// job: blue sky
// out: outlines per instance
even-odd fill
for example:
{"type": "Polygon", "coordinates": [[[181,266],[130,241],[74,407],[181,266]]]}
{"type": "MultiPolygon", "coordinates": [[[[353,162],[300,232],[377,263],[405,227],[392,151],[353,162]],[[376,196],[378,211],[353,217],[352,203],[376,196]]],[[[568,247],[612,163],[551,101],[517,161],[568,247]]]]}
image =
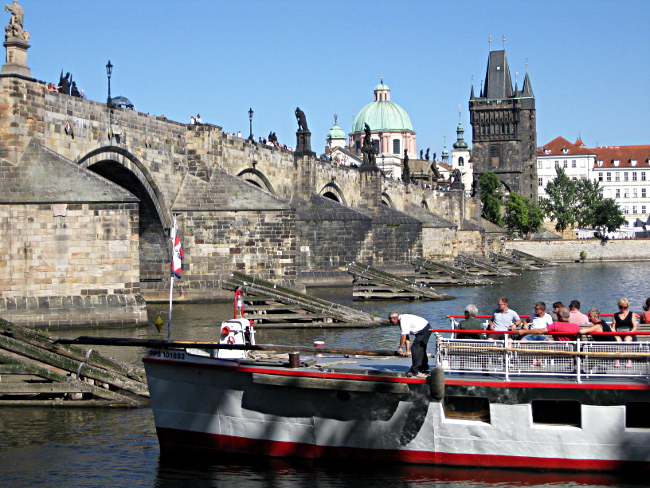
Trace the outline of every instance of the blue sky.
{"type": "MultiPolygon", "coordinates": [[[[484,78],[491,34],[493,49],[502,49],[502,34],[506,35],[506,49],[513,78],[518,71],[520,87],[527,68],[536,99],[539,146],[560,135],[573,142],[580,135],[588,146],[605,145],[650,144],[650,0],[532,1],[340,1],[100,0],[19,0],[25,11],[25,28],[31,32],[28,64],[37,80],[58,82],[60,71],[70,71],[78,85],[91,99],[105,101],[107,94],[106,64],[109,59],[114,66],[111,82],[112,96],[123,95],[133,100],[138,110],[186,123],[194,113],[229,132],[248,134],[248,108],[254,109],[253,130],[256,136],[276,132],[280,142],[295,146],[295,106],[305,111],[312,136],[312,148],[321,154],[335,111],[343,131],[350,131],[353,115],[373,99],[373,89],[382,75],[393,99],[410,114],[419,148],[441,153],[445,133],[449,148],[454,141],[460,104],[466,140],[472,143],[467,107],[473,77],[477,93],[484,78]]],[[[9,22],[9,13],[5,13],[4,26],[9,22]]]]}

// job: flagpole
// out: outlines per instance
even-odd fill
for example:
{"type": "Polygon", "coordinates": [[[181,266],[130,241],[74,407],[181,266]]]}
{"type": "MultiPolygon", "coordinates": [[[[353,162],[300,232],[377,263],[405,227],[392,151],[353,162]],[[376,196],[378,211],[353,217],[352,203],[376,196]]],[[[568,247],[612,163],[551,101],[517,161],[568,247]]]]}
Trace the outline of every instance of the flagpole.
{"type": "Polygon", "coordinates": [[[174,276],[172,273],[171,277],[170,282],[169,307],[168,322],[168,328],[167,341],[170,342],[171,340],[171,335],[172,313],[172,302],[173,290],[174,280],[174,276]]]}

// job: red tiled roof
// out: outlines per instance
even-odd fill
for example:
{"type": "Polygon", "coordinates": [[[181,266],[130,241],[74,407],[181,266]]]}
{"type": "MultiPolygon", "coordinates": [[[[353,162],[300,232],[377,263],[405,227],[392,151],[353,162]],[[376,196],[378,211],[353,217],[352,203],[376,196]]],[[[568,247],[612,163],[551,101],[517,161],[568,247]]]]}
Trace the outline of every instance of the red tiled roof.
{"type": "Polygon", "coordinates": [[[542,156],[576,155],[586,155],[595,154],[594,150],[586,148],[582,140],[578,139],[576,143],[572,143],[562,137],[558,137],[545,145],[537,148],[537,155],[542,156]],[[565,153],[563,150],[565,149],[569,150],[565,153]],[[551,151],[547,154],[547,150],[551,151]]]}
{"type": "Polygon", "coordinates": [[[636,160],[636,167],[648,168],[650,166],[649,162],[650,158],[650,145],[633,145],[629,146],[615,146],[599,147],[592,150],[596,155],[596,168],[598,165],[598,161],[603,161],[602,167],[615,167],[614,162],[616,160],[620,161],[618,167],[633,167],[631,161],[636,160]]]}

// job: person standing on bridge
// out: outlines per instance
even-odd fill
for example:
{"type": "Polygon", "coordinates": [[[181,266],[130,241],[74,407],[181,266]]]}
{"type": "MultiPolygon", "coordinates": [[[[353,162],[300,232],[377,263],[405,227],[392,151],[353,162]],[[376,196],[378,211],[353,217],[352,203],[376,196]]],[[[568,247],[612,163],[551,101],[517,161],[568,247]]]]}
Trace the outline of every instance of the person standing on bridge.
{"type": "Polygon", "coordinates": [[[428,361],[427,350],[428,341],[431,335],[431,328],[427,320],[421,317],[410,314],[399,314],[396,312],[390,312],[389,319],[392,325],[399,325],[401,330],[399,346],[397,353],[404,356],[404,346],[410,334],[414,334],[415,338],[411,346],[412,365],[407,374],[408,377],[416,376],[426,376],[430,370],[428,361]]]}

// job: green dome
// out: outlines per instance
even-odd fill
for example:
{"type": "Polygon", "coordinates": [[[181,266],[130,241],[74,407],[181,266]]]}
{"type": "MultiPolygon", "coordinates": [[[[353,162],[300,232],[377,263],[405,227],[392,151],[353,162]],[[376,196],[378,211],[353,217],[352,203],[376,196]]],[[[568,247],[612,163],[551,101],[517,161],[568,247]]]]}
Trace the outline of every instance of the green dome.
{"type": "MultiPolygon", "coordinates": [[[[363,108],[356,116],[353,124],[352,133],[359,133],[364,131],[364,124],[367,123],[372,132],[383,131],[409,131],[413,132],[412,124],[408,115],[400,106],[390,101],[374,101],[363,108]]],[[[383,83],[377,86],[382,86],[386,87],[383,83]]]]}
{"type": "Polygon", "coordinates": [[[344,131],[339,126],[335,124],[329,131],[326,138],[329,140],[330,139],[345,139],[346,135],[344,131]]]}
{"type": "Polygon", "coordinates": [[[383,81],[374,88],[375,91],[380,90],[390,90],[388,86],[383,83],[383,81]]]}

